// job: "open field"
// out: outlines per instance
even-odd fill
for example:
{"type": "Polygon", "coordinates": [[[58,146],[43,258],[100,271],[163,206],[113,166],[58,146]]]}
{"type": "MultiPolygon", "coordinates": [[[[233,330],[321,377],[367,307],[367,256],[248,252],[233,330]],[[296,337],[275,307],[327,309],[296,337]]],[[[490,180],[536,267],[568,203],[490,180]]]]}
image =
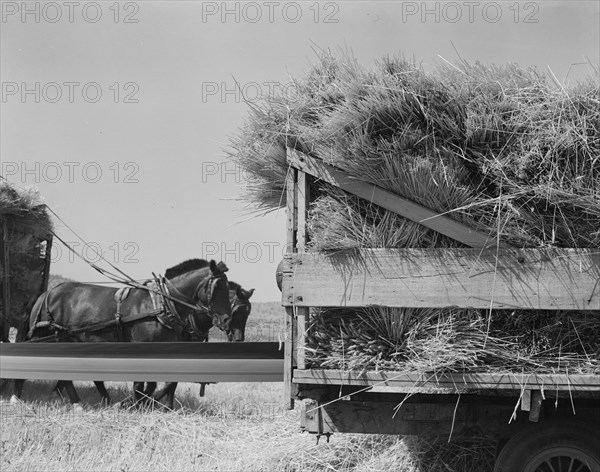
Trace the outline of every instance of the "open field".
{"type": "MultiPolygon", "coordinates": [[[[141,411],[102,407],[98,405],[99,397],[91,383],[77,383],[84,407],[78,412],[51,395],[52,383],[39,381],[26,384],[23,404],[15,406],[2,402],[2,415],[0,468],[4,471],[77,471],[86,470],[135,471],[139,470],[282,471],[375,471],[392,470],[406,472],[468,470],[485,471],[480,465],[472,467],[464,461],[480,461],[480,455],[488,464],[493,446],[484,447],[475,457],[459,457],[462,445],[450,450],[443,444],[433,445],[414,439],[380,435],[341,434],[333,436],[328,444],[323,437],[317,445],[315,436],[300,432],[299,410],[286,411],[281,408],[282,384],[224,384],[208,385],[205,398],[197,397],[198,385],[182,384],[176,393],[179,404],[175,411],[167,412],[156,410],[141,411]]],[[[120,401],[129,394],[124,384],[111,383],[110,391],[115,401],[120,401]]]]}

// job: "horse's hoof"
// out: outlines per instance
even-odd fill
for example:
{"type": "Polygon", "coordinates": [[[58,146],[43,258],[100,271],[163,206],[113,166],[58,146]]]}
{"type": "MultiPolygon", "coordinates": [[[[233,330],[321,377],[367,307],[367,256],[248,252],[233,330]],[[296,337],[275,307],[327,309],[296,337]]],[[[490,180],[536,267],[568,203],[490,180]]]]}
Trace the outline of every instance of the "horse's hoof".
{"type": "Polygon", "coordinates": [[[83,407],[78,403],[74,403],[73,405],[72,403],[73,411],[74,413],[81,414],[83,413],[83,407]]]}

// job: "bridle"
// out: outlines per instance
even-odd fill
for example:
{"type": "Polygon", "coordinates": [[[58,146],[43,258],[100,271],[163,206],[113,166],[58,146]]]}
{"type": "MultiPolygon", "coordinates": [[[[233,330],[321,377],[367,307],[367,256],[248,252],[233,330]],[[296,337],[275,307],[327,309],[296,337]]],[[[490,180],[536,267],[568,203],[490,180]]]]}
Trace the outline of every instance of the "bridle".
{"type": "Polygon", "coordinates": [[[238,310],[242,308],[247,308],[251,307],[251,303],[247,300],[243,300],[236,296],[233,301],[231,310],[232,318],[233,320],[233,314],[238,310]]]}
{"type": "MultiPolygon", "coordinates": [[[[202,338],[203,335],[196,322],[194,314],[197,312],[206,313],[213,321],[218,318],[218,314],[213,308],[213,295],[217,285],[220,280],[228,281],[226,276],[223,272],[216,275],[211,273],[206,283],[206,279],[199,282],[194,292],[194,298],[191,298],[182,293],[170,280],[163,277],[162,281],[159,285],[165,308],[169,312],[173,313],[174,317],[180,320],[184,323],[184,329],[192,336],[202,338]],[[176,306],[177,302],[192,309],[185,322],[179,313],[176,306]],[[199,293],[203,285],[208,285],[207,304],[205,305],[201,303],[199,293]]],[[[219,322],[217,325],[221,330],[225,331],[224,327],[219,322]]]]}

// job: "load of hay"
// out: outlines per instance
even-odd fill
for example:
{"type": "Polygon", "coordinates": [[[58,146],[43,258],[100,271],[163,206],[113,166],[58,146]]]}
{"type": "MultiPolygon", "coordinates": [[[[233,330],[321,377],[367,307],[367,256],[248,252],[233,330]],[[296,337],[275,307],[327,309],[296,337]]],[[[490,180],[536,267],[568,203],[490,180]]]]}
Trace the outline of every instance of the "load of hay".
{"type": "MultiPolygon", "coordinates": [[[[252,107],[243,129],[232,139],[230,155],[246,172],[249,178],[245,197],[257,211],[268,211],[285,206],[286,146],[297,149],[356,176],[466,224],[496,240],[521,248],[559,247],[600,248],[600,89],[597,75],[569,89],[541,73],[512,64],[492,66],[462,62],[457,65],[442,64],[431,72],[405,60],[385,58],[369,71],[347,57],[326,55],[302,78],[294,80],[293,94],[268,98],[252,107]]],[[[600,373],[600,306],[597,312],[492,311],[450,308],[442,310],[380,308],[361,309],[317,309],[311,315],[307,354],[311,367],[362,371],[381,369],[412,372],[501,371],[564,373],[600,373]]],[[[307,224],[311,249],[320,251],[347,248],[416,248],[461,247],[461,243],[322,182],[314,182],[307,224]]]]}
{"type": "Polygon", "coordinates": [[[32,189],[19,189],[3,180],[0,183],[0,250],[0,301],[1,325],[6,326],[18,327],[25,312],[24,309],[31,298],[39,294],[43,287],[47,241],[51,237],[52,223],[45,205],[38,192],[32,189]],[[10,297],[10,306],[5,306],[5,282],[8,277],[10,297]],[[5,264],[4,251],[8,253],[8,272],[5,264]]]}

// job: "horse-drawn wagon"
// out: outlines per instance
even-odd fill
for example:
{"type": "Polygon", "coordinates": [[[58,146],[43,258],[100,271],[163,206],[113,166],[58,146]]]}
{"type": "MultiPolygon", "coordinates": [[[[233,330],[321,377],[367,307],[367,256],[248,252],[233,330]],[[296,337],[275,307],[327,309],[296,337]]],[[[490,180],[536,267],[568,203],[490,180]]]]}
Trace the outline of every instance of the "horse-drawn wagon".
{"type": "Polygon", "coordinates": [[[94,380],[104,400],[110,401],[102,380],[132,381],[137,384],[135,391],[150,396],[159,380],[169,383],[155,398],[166,397],[168,406],[173,407],[173,396],[177,381],[217,382],[250,379],[254,381],[281,381],[282,361],[276,343],[256,343],[252,346],[234,342],[225,347],[205,344],[210,329],[216,325],[225,332],[229,341],[243,341],[246,322],[251,310],[250,298],[254,290],[246,290],[225,275],[229,268],[222,262],[190,259],[166,270],[165,275],[143,283],[105,271],[113,281],[120,281],[125,285],[119,288],[76,282],[65,282],[48,290],[52,225],[45,208],[34,191],[19,191],[6,182],[0,189],[0,211],[2,231],[2,306],[3,343],[0,349],[1,379],[15,379],[15,396],[20,397],[24,379],[60,380],[57,389],[65,389],[73,403],[79,403],[79,398],[70,380],[94,380]],[[8,329],[19,328],[18,343],[8,343],[8,329]]]}
{"type": "MultiPolygon", "coordinates": [[[[282,303],[287,309],[285,356],[285,401],[290,408],[295,400],[302,399],[302,427],[309,432],[326,436],[338,432],[398,434],[452,439],[489,437],[498,442],[496,471],[600,471],[600,378],[597,359],[588,359],[593,373],[576,373],[555,365],[555,372],[529,367],[485,370],[468,366],[436,373],[436,368],[395,369],[383,360],[378,366],[377,343],[372,341],[374,363],[358,368],[349,364],[356,340],[345,334],[339,337],[349,355],[332,369],[314,355],[320,348],[319,323],[336,309],[345,308],[347,312],[381,306],[404,309],[474,309],[486,311],[493,317],[500,309],[526,313],[545,312],[581,312],[600,317],[600,254],[597,249],[517,249],[491,241],[485,235],[372,184],[357,179],[318,159],[288,148],[287,229],[289,251],[278,274],[282,285],[282,303]],[[315,180],[337,187],[448,236],[471,248],[445,249],[364,249],[318,252],[307,250],[307,210],[311,204],[310,189],[315,180]]],[[[334,342],[327,334],[322,342],[334,342]]],[[[336,328],[347,329],[343,321],[336,328]]]]}

